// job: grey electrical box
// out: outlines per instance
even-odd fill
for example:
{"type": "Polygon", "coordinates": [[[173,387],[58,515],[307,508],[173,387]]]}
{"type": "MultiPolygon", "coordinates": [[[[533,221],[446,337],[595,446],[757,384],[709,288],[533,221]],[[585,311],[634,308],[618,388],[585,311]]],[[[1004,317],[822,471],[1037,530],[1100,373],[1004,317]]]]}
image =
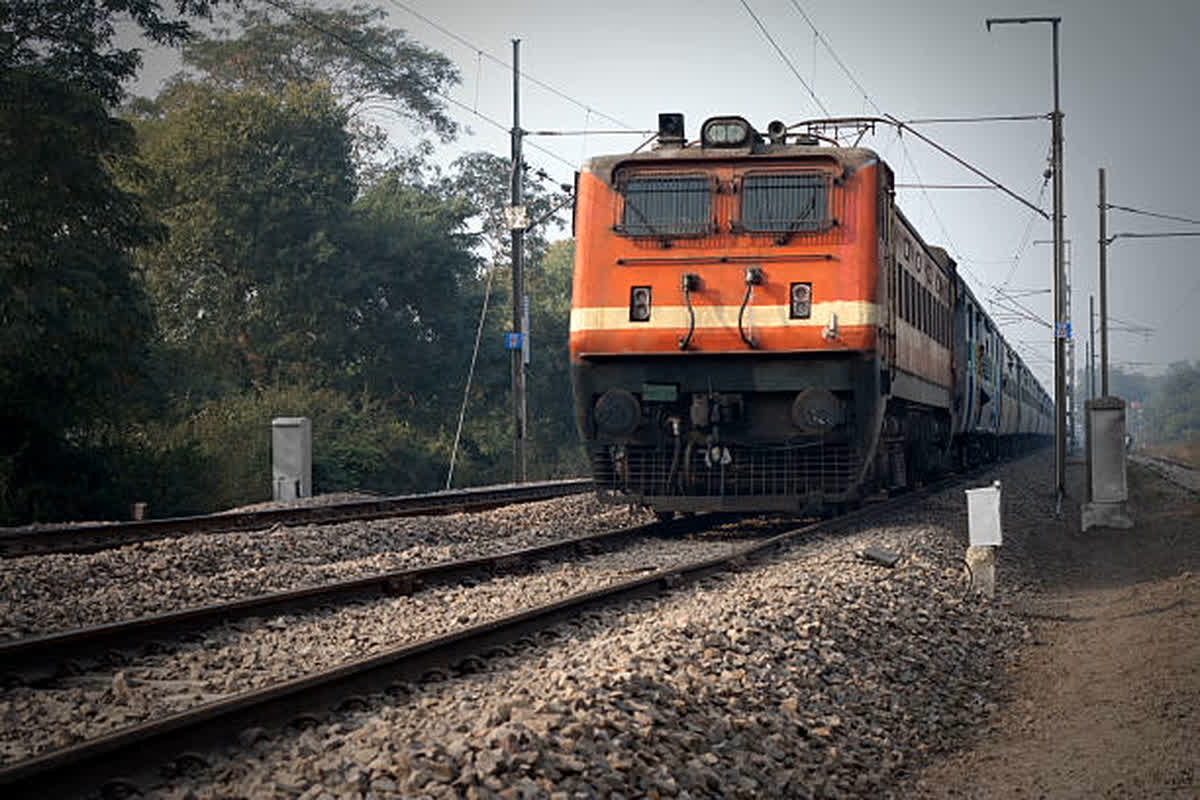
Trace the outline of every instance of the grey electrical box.
{"type": "Polygon", "coordinates": [[[1133,524],[1126,509],[1128,498],[1126,463],[1126,404],[1122,398],[1109,396],[1097,398],[1086,403],[1087,417],[1087,460],[1088,502],[1083,505],[1081,517],[1082,529],[1086,531],[1091,527],[1131,528],[1133,524]]]}
{"type": "Polygon", "coordinates": [[[304,417],[281,417],[272,419],[272,440],[273,498],[277,500],[291,500],[312,495],[311,471],[312,459],[311,419],[304,417]]]}
{"type": "Polygon", "coordinates": [[[1117,397],[1101,397],[1088,402],[1087,407],[1089,429],[1091,498],[1093,502],[1123,503],[1128,500],[1125,450],[1126,442],[1125,400],[1117,397]]]}
{"type": "Polygon", "coordinates": [[[968,509],[968,525],[969,543],[971,547],[994,547],[1002,545],[1001,506],[1001,483],[995,480],[992,486],[966,490],[968,509]]]}

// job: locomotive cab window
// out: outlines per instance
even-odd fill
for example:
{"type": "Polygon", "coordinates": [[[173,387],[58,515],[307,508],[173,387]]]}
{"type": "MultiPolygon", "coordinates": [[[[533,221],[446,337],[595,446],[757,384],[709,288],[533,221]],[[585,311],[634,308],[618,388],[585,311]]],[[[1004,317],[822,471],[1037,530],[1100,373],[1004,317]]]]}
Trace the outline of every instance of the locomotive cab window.
{"type": "Polygon", "coordinates": [[[620,182],[624,203],[621,222],[617,227],[618,232],[631,236],[693,236],[706,234],[712,231],[712,181],[707,175],[647,175],[628,177],[620,182]]]}
{"type": "Polygon", "coordinates": [[[785,174],[747,174],[742,181],[741,228],[753,232],[792,233],[821,231],[829,225],[828,201],[829,181],[825,174],[809,172],[785,174]]]}

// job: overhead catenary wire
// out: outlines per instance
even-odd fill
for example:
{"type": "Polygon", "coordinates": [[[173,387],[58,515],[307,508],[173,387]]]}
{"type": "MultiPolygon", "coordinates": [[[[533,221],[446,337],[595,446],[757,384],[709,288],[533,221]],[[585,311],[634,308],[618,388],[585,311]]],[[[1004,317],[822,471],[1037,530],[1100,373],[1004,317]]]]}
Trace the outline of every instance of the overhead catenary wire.
{"type": "MultiPolygon", "coordinates": [[[[901,134],[907,125],[960,122],[1017,121],[1053,118],[1050,114],[1037,115],[994,115],[990,117],[962,117],[901,121],[896,130],[906,159],[917,178],[918,184],[924,184],[901,134]]],[[[827,38],[818,29],[797,0],[791,0],[792,5],[851,83],[863,97],[864,102],[873,108],[877,114],[884,117],[888,116],[843,61],[827,38]]],[[[946,243],[966,269],[967,273],[983,286],[995,287],[983,280],[971,268],[951,239],[945,225],[924,186],[919,186],[922,195],[946,239],[946,243]]],[[[1047,179],[1044,183],[1033,213],[1048,219],[1048,216],[1040,207],[1047,179]]],[[[1028,240],[1033,218],[1031,214],[1031,219],[1023,238],[1023,243],[1028,240]]],[[[911,132],[920,137],[919,133],[908,127],[911,132]]],[[[1018,256],[1013,266],[1020,261],[1018,256]]],[[[1011,279],[1011,273],[1005,283],[1011,279]]]]}
{"type": "Polygon", "coordinates": [[[1039,121],[1052,119],[1052,113],[1020,115],[1002,115],[937,118],[923,118],[902,120],[906,125],[929,124],[945,124],[978,123],[1006,121],[1039,121]]]}
{"type": "Polygon", "coordinates": [[[1136,239],[1164,238],[1187,237],[1193,237],[1200,236],[1200,231],[1194,232],[1165,232],[1143,233],[1120,233],[1114,234],[1109,237],[1109,241],[1125,238],[1136,239]]]}
{"type": "Polygon", "coordinates": [[[791,60],[777,43],[774,38],[758,16],[745,0],[738,0],[742,5],[768,41],[796,78],[803,86],[816,104],[827,117],[830,113],[808,83],[803,78],[791,60]]]}
{"type": "Polygon", "coordinates": [[[1190,224],[1200,225],[1200,220],[1167,214],[1149,211],[1121,205],[1111,204],[1105,204],[1105,208],[1115,210],[1162,219],[1190,224]]]}
{"type": "MultiPolygon", "coordinates": [[[[1035,214],[1031,213],[1027,222],[1020,242],[1012,260],[1012,265],[1001,286],[1007,286],[1011,281],[1028,247],[1031,238],[1033,226],[1037,218],[1035,214]]],[[[1036,202],[1040,209],[1052,173],[1045,171],[1036,202]]],[[[1048,153],[1047,161],[1051,160],[1048,153]]]]}
{"type": "MultiPolygon", "coordinates": [[[[512,67],[511,63],[483,49],[400,0],[388,0],[389,3],[419,19],[453,40],[510,71],[512,67]]],[[[520,77],[588,112],[624,128],[633,128],[628,123],[602,112],[559,89],[523,71],[517,71],[520,77]]]]}
{"type": "MultiPolygon", "coordinates": [[[[396,74],[393,66],[370,52],[359,47],[333,31],[317,23],[280,0],[263,0],[263,2],[324,35],[338,42],[348,49],[388,71],[392,75],[396,74]]],[[[484,121],[503,132],[510,132],[511,128],[465,103],[447,95],[431,90],[429,93],[448,103],[461,109],[484,121]]],[[[552,151],[531,142],[527,145],[573,169],[577,166],[575,163],[552,151]]]]}

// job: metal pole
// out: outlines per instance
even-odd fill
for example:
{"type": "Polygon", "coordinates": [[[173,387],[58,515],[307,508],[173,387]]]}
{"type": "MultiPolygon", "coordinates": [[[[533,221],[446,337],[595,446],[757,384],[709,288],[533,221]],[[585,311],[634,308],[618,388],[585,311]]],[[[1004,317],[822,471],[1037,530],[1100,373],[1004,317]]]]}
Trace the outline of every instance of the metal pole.
{"type": "Polygon", "coordinates": [[[1063,289],[1064,270],[1063,229],[1063,130],[1059,83],[1059,30],[1060,18],[1055,17],[1051,19],[1053,35],[1054,104],[1053,131],[1054,226],[1055,252],[1054,278],[1055,332],[1055,360],[1056,382],[1055,396],[1056,416],[1056,481],[1058,501],[1057,513],[1061,516],[1062,502],[1066,494],[1065,477],[1066,443],[1065,439],[1066,417],[1065,346],[1064,314],[1065,300],[1063,289]]]}
{"type": "Polygon", "coordinates": [[[1054,316],[1055,406],[1056,481],[1056,516],[1061,517],[1063,500],[1065,496],[1066,430],[1066,401],[1065,350],[1066,335],[1063,268],[1064,264],[1063,239],[1063,185],[1062,118],[1059,83],[1059,27],[1062,17],[1023,17],[1019,18],[990,18],[985,21],[988,31],[995,24],[1051,23],[1052,37],[1054,110],[1052,120],[1052,169],[1054,181],[1053,191],[1054,263],[1052,280],[1054,316]]]}
{"type": "Polygon", "coordinates": [[[1099,199],[1099,283],[1101,344],[1100,349],[1101,385],[1101,395],[1107,397],[1109,393],[1107,306],[1107,248],[1108,244],[1106,218],[1107,213],[1106,194],[1106,175],[1104,167],[1098,169],[1099,199]]]}
{"type": "MultiPolygon", "coordinates": [[[[513,418],[514,424],[513,463],[513,478],[515,482],[524,482],[526,478],[526,465],[525,442],[526,435],[525,398],[525,386],[523,306],[524,289],[523,260],[524,229],[514,221],[512,231],[512,329],[518,336],[518,345],[512,349],[513,418]]],[[[519,81],[519,39],[513,39],[513,126],[511,134],[512,161],[511,198],[514,211],[523,205],[522,130],[520,126],[519,81]]]]}
{"type": "Polygon", "coordinates": [[[1096,396],[1095,375],[1095,358],[1096,354],[1095,337],[1095,295],[1089,295],[1089,339],[1090,343],[1089,358],[1089,398],[1094,400],[1096,396]]]}

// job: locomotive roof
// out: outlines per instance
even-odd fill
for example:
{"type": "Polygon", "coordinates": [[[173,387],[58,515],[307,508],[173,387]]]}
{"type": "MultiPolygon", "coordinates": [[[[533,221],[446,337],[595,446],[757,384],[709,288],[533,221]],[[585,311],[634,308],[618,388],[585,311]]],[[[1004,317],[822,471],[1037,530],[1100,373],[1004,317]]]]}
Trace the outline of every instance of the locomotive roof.
{"type": "Polygon", "coordinates": [[[711,161],[725,162],[732,161],[752,162],[785,159],[820,158],[833,161],[851,173],[881,160],[876,152],[866,148],[792,144],[780,144],[759,142],[750,147],[732,148],[706,148],[695,144],[685,147],[664,147],[643,152],[597,156],[590,159],[584,164],[584,170],[594,174],[610,184],[618,167],[648,164],[698,165],[711,161]]]}

